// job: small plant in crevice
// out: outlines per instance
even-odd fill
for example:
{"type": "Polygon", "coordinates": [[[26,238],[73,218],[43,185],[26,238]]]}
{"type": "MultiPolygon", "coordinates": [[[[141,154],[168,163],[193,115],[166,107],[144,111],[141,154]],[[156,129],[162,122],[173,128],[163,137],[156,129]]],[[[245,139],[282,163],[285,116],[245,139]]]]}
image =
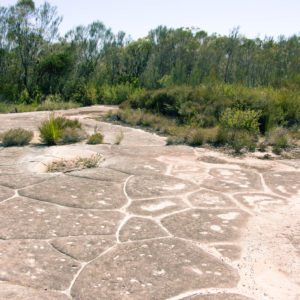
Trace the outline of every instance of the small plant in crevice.
{"type": "Polygon", "coordinates": [[[69,160],[65,159],[57,160],[52,162],[47,165],[47,172],[61,172],[65,173],[70,172],[77,170],[85,169],[90,168],[94,168],[98,167],[100,163],[104,160],[103,156],[100,154],[95,154],[88,157],[78,157],[73,159],[69,159],[69,160]]]}
{"type": "Polygon", "coordinates": [[[22,128],[14,128],[16,129],[11,129],[1,134],[2,145],[5,147],[17,146],[21,146],[28,145],[32,139],[33,137],[33,132],[31,131],[26,130],[22,128]]]}

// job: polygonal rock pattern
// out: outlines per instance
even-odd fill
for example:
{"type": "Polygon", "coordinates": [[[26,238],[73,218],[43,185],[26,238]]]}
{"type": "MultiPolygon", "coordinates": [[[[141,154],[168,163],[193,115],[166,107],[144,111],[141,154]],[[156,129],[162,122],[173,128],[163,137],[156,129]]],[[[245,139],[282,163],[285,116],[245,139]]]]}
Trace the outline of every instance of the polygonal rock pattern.
{"type": "Polygon", "coordinates": [[[27,300],[41,300],[39,299],[48,300],[67,300],[70,298],[65,295],[61,293],[52,291],[47,291],[47,288],[38,290],[39,289],[26,288],[22,286],[4,283],[0,283],[0,299],[27,300]]]}
{"type": "Polygon", "coordinates": [[[300,195],[300,172],[274,172],[272,173],[270,172],[263,175],[266,183],[274,192],[280,195],[286,196],[293,195],[300,195]]]}
{"type": "Polygon", "coordinates": [[[103,181],[122,182],[124,182],[128,176],[129,175],[112,169],[106,168],[94,168],[92,169],[86,169],[69,173],[69,175],[74,176],[91,179],[103,181]]]}
{"type": "Polygon", "coordinates": [[[178,179],[174,177],[161,175],[160,176],[156,175],[152,176],[148,175],[149,176],[136,176],[130,179],[127,186],[127,192],[129,196],[134,199],[145,198],[154,198],[160,196],[164,196],[181,194],[196,189],[196,185],[184,180],[178,179]]]}
{"type": "Polygon", "coordinates": [[[283,205],[287,202],[285,199],[268,194],[260,193],[244,193],[240,194],[237,194],[233,196],[244,205],[250,208],[257,213],[266,212],[270,211],[283,205]]]}
{"type": "Polygon", "coordinates": [[[9,198],[13,197],[15,193],[14,190],[11,189],[6,187],[0,186],[0,202],[9,198]]]}
{"type": "Polygon", "coordinates": [[[116,241],[115,235],[105,235],[103,236],[100,235],[96,236],[83,236],[73,237],[59,238],[55,239],[50,243],[61,252],[66,254],[78,260],[85,261],[89,261],[95,258],[108,249],[113,246],[116,241]]]}
{"type": "Polygon", "coordinates": [[[124,225],[120,231],[120,241],[124,242],[129,241],[140,240],[149,239],[157,237],[164,237],[169,235],[156,223],[152,220],[143,218],[136,217],[132,217],[134,218],[129,219],[125,225],[124,225]]]}
{"type": "Polygon", "coordinates": [[[165,169],[165,165],[155,160],[151,159],[147,159],[147,160],[136,157],[117,156],[107,160],[102,164],[104,167],[112,169],[129,174],[140,175],[151,174],[149,175],[155,174],[159,174],[163,173],[165,169]]]}
{"type": "Polygon", "coordinates": [[[15,189],[18,189],[37,184],[53,177],[52,175],[40,175],[38,176],[30,174],[21,173],[19,174],[0,174],[0,185],[15,189]]]}
{"type": "Polygon", "coordinates": [[[240,192],[252,190],[258,190],[263,189],[258,175],[252,171],[246,170],[241,170],[221,168],[215,168],[210,170],[211,179],[208,179],[203,182],[203,186],[212,189],[223,192],[229,191],[232,192],[240,192]]]}
{"type": "Polygon", "coordinates": [[[212,293],[214,294],[202,295],[195,295],[182,299],[183,300],[255,300],[253,299],[239,294],[231,293],[212,293]]]}
{"type": "Polygon", "coordinates": [[[225,160],[214,156],[201,156],[197,159],[200,161],[211,164],[224,164],[229,163],[225,160]]]}
{"type": "Polygon", "coordinates": [[[228,197],[223,194],[217,192],[205,190],[206,189],[202,189],[198,191],[189,195],[188,199],[191,204],[195,207],[214,207],[212,208],[221,207],[235,207],[235,206],[229,197],[228,197]]]}
{"type": "Polygon", "coordinates": [[[176,236],[182,238],[206,242],[219,242],[236,240],[239,236],[241,226],[247,221],[247,215],[240,210],[233,209],[227,210],[212,209],[208,211],[203,209],[194,209],[165,217],[161,222],[168,230],[170,232],[176,236]]]}
{"type": "Polygon", "coordinates": [[[159,216],[170,213],[187,208],[187,206],[180,198],[170,197],[169,198],[155,199],[147,200],[143,200],[133,201],[127,209],[129,212],[137,215],[148,216],[152,216],[154,217],[159,216]]]}
{"type": "Polygon", "coordinates": [[[0,281],[9,281],[20,285],[43,289],[63,290],[67,289],[72,279],[80,268],[80,264],[74,260],[58,252],[45,241],[35,241],[26,240],[22,241],[0,241],[0,281]]]}
{"type": "Polygon", "coordinates": [[[115,233],[118,225],[123,216],[120,212],[112,211],[86,210],[61,207],[46,203],[24,198],[15,198],[0,205],[0,238],[5,239],[19,239],[23,238],[40,239],[47,239],[59,236],[98,235],[110,235],[115,233]]]}
{"type": "Polygon", "coordinates": [[[188,290],[211,287],[234,287],[239,279],[236,271],[203,251],[194,245],[175,239],[160,239],[159,240],[118,245],[99,259],[95,260],[87,266],[80,274],[75,283],[71,292],[74,299],[164,299],[171,297],[188,290]]]}
{"type": "Polygon", "coordinates": [[[223,256],[233,261],[237,260],[240,258],[241,254],[241,247],[237,246],[238,245],[219,244],[211,247],[213,248],[217,251],[223,256]]]}
{"type": "Polygon", "coordinates": [[[109,209],[118,208],[124,205],[127,201],[125,196],[123,193],[123,188],[122,184],[118,184],[113,182],[101,181],[83,178],[68,176],[57,176],[57,177],[28,188],[26,188],[20,191],[20,195],[36,199],[47,202],[56,203],[64,206],[89,209],[109,209]]]}

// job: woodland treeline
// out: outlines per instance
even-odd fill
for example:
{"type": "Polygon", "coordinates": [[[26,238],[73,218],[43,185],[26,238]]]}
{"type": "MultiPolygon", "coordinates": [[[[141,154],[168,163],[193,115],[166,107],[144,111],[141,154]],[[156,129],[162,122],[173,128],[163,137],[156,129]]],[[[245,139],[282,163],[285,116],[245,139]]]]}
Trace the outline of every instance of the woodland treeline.
{"type": "Polygon", "coordinates": [[[102,23],[97,21],[87,26],[78,26],[63,36],[59,34],[59,27],[62,20],[56,8],[46,2],[38,8],[32,0],[20,0],[13,6],[0,8],[0,102],[28,103],[44,101],[50,94],[60,100],[70,100],[84,104],[88,104],[108,102],[119,103],[137,90],[144,89],[151,90],[181,85],[197,86],[226,84],[244,86],[248,88],[261,87],[276,89],[286,88],[296,90],[300,87],[300,36],[249,39],[239,33],[238,29],[233,29],[229,36],[209,35],[205,31],[185,28],[174,29],[161,26],[150,31],[146,37],[133,41],[123,32],[114,33],[102,23]]]}

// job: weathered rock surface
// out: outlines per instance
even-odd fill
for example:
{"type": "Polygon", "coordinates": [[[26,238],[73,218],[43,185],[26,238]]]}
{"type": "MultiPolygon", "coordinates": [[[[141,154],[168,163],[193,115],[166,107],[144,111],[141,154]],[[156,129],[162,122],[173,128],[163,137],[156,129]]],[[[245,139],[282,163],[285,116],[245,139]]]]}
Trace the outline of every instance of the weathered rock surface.
{"type": "Polygon", "coordinates": [[[239,278],[237,272],[233,269],[225,265],[215,258],[193,245],[176,239],[166,239],[118,246],[104,256],[94,261],[89,265],[85,269],[80,275],[73,288],[72,295],[75,299],[93,299],[100,295],[105,299],[166,299],[175,295],[191,289],[213,287],[233,287],[237,282],[239,278]]]}
{"type": "Polygon", "coordinates": [[[0,238],[5,239],[48,239],[58,237],[85,235],[111,235],[116,233],[118,225],[123,216],[122,213],[114,211],[88,210],[61,207],[38,201],[25,198],[15,198],[0,205],[0,238]]]}
{"type": "Polygon", "coordinates": [[[24,189],[20,191],[20,195],[36,199],[47,202],[54,203],[64,206],[77,208],[90,209],[102,209],[106,210],[119,208],[123,206],[126,201],[126,197],[123,193],[123,185],[112,182],[102,181],[97,181],[89,179],[69,176],[57,176],[57,177],[24,189]]]}
{"type": "MultiPolygon", "coordinates": [[[[204,148],[193,148],[185,146],[165,146],[165,138],[140,130],[97,121],[100,115],[115,107],[97,106],[58,112],[71,118],[78,118],[90,135],[96,127],[104,133],[105,139],[103,145],[87,145],[83,143],[51,147],[32,145],[22,147],[0,148],[0,299],[11,300],[63,300],[67,299],[82,300],[104,299],[137,300],[173,300],[188,299],[227,300],[272,299],[277,300],[300,299],[300,197],[300,160],[258,160],[250,156],[234,157],[204,148]],[[98,168],[74,171],[66,174],[45,174],[46,164],[54,160],[84,157],[101,154],[104,159],[98,168]],[[120,145],[114,145],[114,141],[122,130],[124,137],[120,145]]],[[[37,128],[41,120],[47,118],[48,112],[0,115],[1,131],[21,126],[35,131],[34,143],[38,143],[37,128]]]]}

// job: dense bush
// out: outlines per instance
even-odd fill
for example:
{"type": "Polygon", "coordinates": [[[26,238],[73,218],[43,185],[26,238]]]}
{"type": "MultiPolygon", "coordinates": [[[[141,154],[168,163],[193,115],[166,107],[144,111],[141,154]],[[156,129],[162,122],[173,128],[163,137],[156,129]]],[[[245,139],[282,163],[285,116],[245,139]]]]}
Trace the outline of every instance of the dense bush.
{"type": "Polygon", "coordinates": [[[122,108],[130,107],[134,109],[140,109],[157,114],[171,117],[176,119],[178,123],[201,127],[211,127],[215,126],[221,121],[220,119],[226,110],[232,114],[227,117],[241,118],[247,117],[247,124],[242,125],[251,128],[251,116],[253,116],[257,122],[260,132],[263,133],[277,126],[292,126],[296,124],[300,124],[300,91],[295,89],[288,90],[283,88],[278,90],[270,88],[248,88],[244,86],[213,83],[211,84],[204,84],[195,87],[182,85],[176,86],[151,91],[142,91],[131,96],[128,101],[122,104],[122,108]],[[238,111],[243,112],[241,116],[237,113],[233,114],[238,111]]]}
{"type": "Polygon", "coordinates": [[[17,128],[15,129],[11,129],[1,134],[2,144],[4,147],[17,146],[21,146],[28,145],[32,139],[33,137],[33,132],[21,128],[17,128]]]}
{"type": "Polygon", "coordinates": [[[51,114],[48,120],[42,122],[39,128],[41,141],[48,145],[56,145],[60,143],[68,143],[73,140],[76,141],[80,140],[80,136],[82,136],[81,123],[77,119],[73,120],[68,119],[64,117],[57,117],[53,114],[51,114]]]}

